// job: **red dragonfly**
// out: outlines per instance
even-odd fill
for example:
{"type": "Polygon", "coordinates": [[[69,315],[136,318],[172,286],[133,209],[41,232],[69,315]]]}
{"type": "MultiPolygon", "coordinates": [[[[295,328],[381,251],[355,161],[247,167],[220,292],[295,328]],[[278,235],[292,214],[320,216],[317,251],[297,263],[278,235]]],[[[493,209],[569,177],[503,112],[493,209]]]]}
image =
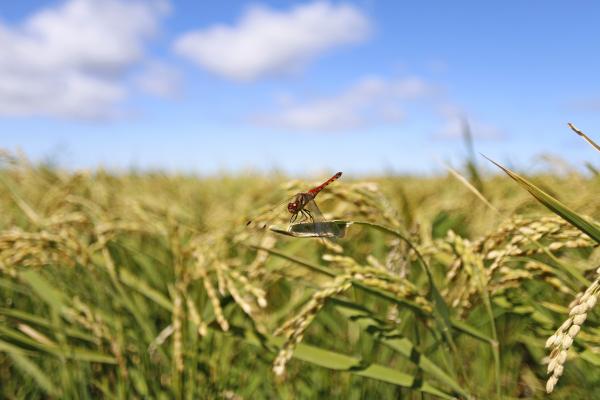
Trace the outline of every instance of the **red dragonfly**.
{"type": "MultiPolygon", "coordinates": [[[[304,234],[298,236],[316,236],[314,237],[325,236],[334,237],[339,235],[339,229],[335,223],[326,222],[315,201],[315,197],[327,186],[338,179],[342,176],[342,172],[338,172],[330,178],[321,184],[305,192],[298,193],[287,200],[287,211],[291,214],[290,221],[290,229],[297,220],[300,215],[300,221],[295,225],[308,225],[304,222],[311,221],[308,231],[304,229],[304,234]]],[[[250,220],[246,225],[249,225],[254,221],[250,220]]]]}

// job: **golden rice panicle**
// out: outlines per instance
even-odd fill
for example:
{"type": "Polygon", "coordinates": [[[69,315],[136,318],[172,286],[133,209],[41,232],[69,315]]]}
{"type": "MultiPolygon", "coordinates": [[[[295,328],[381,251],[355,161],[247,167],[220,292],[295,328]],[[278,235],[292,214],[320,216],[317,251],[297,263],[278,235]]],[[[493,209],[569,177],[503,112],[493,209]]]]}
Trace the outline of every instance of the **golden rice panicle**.
{"type": "Polygon", "coordinates": [[[493,271],[501,267],[506,259],[512,256],[532,255],[544,252],[544,248],[537,245],[542,244],[549,251],[554,253],[564,249],[573,248],[589,248],[594,246],[594,241],[558,216],[550,216],[534,219],[517,216],[505,223],[495,232],[481,239],[476,242],[476,250],[486,255],[485,259],[492,262],[489,268],[493,271]]]}
{"type": "Polygon", "coordinates": [[[207,326],[205,321],[201,317],[196,306],[193,301],[190,297],[186,297],[187,308],[188,308],[191,321],[197,328],[198,335],[202,337],[207,335],[207,326]]]}
{"type": "Polygon", "coordinates": [[[350,275],[352,279],[366,286],[391,293],[396,297],[413,301],[420,305],[426,311],[431,311],[431,305],[426,298],[420,295],[417,287],[410,281],[401,277],[390,271],[376,259],[372,257],[367,257],[367,262],[371,265],[367,266],[359,264],[353,257],[327,254],[322,256],[325,261],[329,261],[331,265],[342,269],[344,273],[350,275]]]}
{"type": "Polygon", "coordinates": [[[567,352],[572,345],[575,338],[578,334],[589,313],[596,304],[600,286],[600,267],[596,271],[598,276],[596,280],[589,286],[585,292],[579,293],[575,299],[569,306],[569,317],[554,334],[547,339],[545,347],[552,349],[548,361],[547,373],[551,375],[548,380],[546,386],[547,393],[551,393],[564,370],[564,364],[567,359],[567,352]]]}
{"type": "Polygon", "coordinates": [[[205,290],[213,309],[215,316],[217,322],[223,331],[229,331],[229,324],[224,315],[217,292],[211,281],[211,279],[207,270],[209,266],[209,261],[201,249],[197,249],[194,252],[195,263],[194,278],[201,279],[205,290]]]}
{"type": "Polygon", "coordinates": [[[390,249],[386,257],[385,264],[386,269],[392,273],[397,275],[402,278],[406,278],[410,270],[409,266],[410,262],[409,257],[406,250],[406,244],[398,238],[396,238],[391,241],[389,245],[390,249]]]}
{"type": "Polygon", "coordinates": [[[238,306],[249,316],[255,320],[257,308],[263,308],[267,307],[266,293],[263,289],[254,284],[255,279],[251,279],[248,275],[240,271],[241,263],[234,258],[223,257],[222,253],[226,253],[225,249],[215,244],[215,238],[198,235],[189,246],[195,260],[193,270],[190,275],[191,280],[201,280],[215,314],[215,319],[223,331],[229,330],[229,324],[224,315],[220,302],[220,297],[230,295],[238,306]]]}
{"type": "Polygon", "coordinates": [[[351,278],[347,275],[340,275],[329,286],[314,293],[312,297],[297,316],[286,322],[283,326],[276,330],[275,335],[282,334],[286,337],[286,341],[273,362],[273,370],[276,375],[282,375],[285,371],[286,364],[290,360],[297,345],[302,341],[305,331],[325,304],[327,298],[337,295],[347,290],[351,287],[351,278]]]}
{"type": "Polygon", "coordinates": [[[211,303],[215,316],[217,322],[223,331],[229,331],[229,324],[225,317],[218,297],[217,292],[211,282],[207,274],[204,272],[202,275],[204,288],[211,303]]]}
{"type": "Polygon", "coordinates": [[[16,276],[16,266],[31,267],[37,268],[52,265],[62,265],[73,267],[77,262],[81,263],[85,263],[85,258],[81,257],[81,251],[79,243],[69,237],[63,232],[56,234],[47,231],[33,232],[26,232],[18,228],[14,228],[0,233],[0,271],[12,276],[16,276]]]}
{"type": "Polygon", "coordinates": [[[229,269],[229,276],[235,281],[239,283],[242,287],[243,291],[249,294],[254,297],[256,302],[260,308],[265,308],[267,305],[266,294],[265,290],[255,285],[245,276],[240,273],[234,269],[229,269]]]}
{"type": "MultiPolygon", "coordinates": [[[[264,266],[267,261],[269,257],[269,252],[262,250],[257,251],[254,259],[249,265],[247,269],[248,271],[248,276],[253,279],[262,277],[266,272],[264,266]]],[[[267,249],[272,249],[277,242],[275,236],[267,235],[262,238],[260,243],[260,247],[267,249]]]]}
{"type": "Polygon", "coordinates": [[[484,268],[484,262],[482,254],[477,251],[477,245],[469,240],[458,235],[454,231],[449,230],[446,237],[438,243],[438,247],[444,251],[451,254],[454,259],[446,275],[446,287],[441,291],[451,306],[457,310],[460,315],[464,314],[467,310],[471,309],[474,303],[473,299],[478,295],[482,287],[488,287],[490,283],[491,275],[492,270],[484,268]]]}
{"type": "Polygon", "coordinates": [[[233,298],[234,300],[242,309],[248,316],[253,317],[254,311],[251,303],[246,300],[242,295],[232,280],[226,277],[225,281],[226,287],[229,293],[233,298]]]}

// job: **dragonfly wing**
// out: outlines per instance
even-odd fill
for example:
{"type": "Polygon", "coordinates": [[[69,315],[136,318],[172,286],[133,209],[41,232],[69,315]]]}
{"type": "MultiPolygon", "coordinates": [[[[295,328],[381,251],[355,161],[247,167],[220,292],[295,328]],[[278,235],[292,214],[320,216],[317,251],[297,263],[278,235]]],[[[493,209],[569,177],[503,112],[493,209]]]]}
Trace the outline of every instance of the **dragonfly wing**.
{"type": "Polygon", "coordinates": [[[335,223],[330,222],[326,221],[321,212],[319,208],[313,199],[306,204],[305,209],[312,215],[314,226],[315,232],[320,236],[330,236],[336,237],[340,235],[339,229],[335,223]]]}
{"type": "Polygon", "coordinates": [[[248,220],[245,226],[263,229],[274,223],[277,219],[281,219],[285,216],[289,217],[289,214],[287,210],[287,204],[293,201],[296,196],[292,196],[287,198],[283,201],[274,206],[270,206],[262,209],[257,212],[253,218],[248,220]]]}

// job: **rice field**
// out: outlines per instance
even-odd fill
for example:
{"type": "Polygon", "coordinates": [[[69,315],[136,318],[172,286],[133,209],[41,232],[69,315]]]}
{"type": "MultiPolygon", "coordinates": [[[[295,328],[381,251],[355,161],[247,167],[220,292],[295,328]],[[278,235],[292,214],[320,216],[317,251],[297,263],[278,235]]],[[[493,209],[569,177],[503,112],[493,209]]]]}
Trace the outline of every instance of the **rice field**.
{"type": "MultiPolygon", "coordinates": [[[[154,173],[66,172],[50,165],[33,164],[23,157],[4,154],[0,174],[0,397],[11,399],[61,398],[172,399],[373,399],[530,398],[585,399],[600,391],[600,316],[594,307],[600,290],[600,173],[592,166],[548,165],[547,172],[528,175],[479,160],[436,177],[380,176],[354,178],[346,174],[319,195],[321,211],[345,229],[345,237],[334,240],[292,237],[245,224],[249,217],[285,226],[286,213],[263,213],[282,199],[324,179],[292,180],[278,174],[200,177],[154,173]]],[[[597,156],[590,147],[590,160],[597,156]]]]}

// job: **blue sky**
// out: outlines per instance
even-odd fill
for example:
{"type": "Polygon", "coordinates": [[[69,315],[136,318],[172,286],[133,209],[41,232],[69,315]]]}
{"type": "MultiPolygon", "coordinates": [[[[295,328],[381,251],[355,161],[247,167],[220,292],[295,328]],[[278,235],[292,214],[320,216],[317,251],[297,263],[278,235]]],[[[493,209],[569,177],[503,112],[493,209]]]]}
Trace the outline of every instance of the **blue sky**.
{"type": "Polygon", "coordinates": [[[316,173],[325,170],[341,170],[354,173],[403,172],[431,172],[440,169],[440,160],[458,161],[466,154],[460,138],[461,117],[469,120],[479,152],[526,169],[535,165],[538,154],[555,154],[577,165],[598,156],[567,128],[569,120],[593,137],[600,131],[600,26],[596,21],[600,8],[597,2],[506,1],[497,3],[469,1],[447,2],[360,1],[334,2],[204,2],[177,0],[70,0],[4,2],[0,6],[0,148],[21,149],[34,160],[52,158],[67,168],[147,168],[208,174],[223,171],[281,169],[294,174],[316,173]]]}

